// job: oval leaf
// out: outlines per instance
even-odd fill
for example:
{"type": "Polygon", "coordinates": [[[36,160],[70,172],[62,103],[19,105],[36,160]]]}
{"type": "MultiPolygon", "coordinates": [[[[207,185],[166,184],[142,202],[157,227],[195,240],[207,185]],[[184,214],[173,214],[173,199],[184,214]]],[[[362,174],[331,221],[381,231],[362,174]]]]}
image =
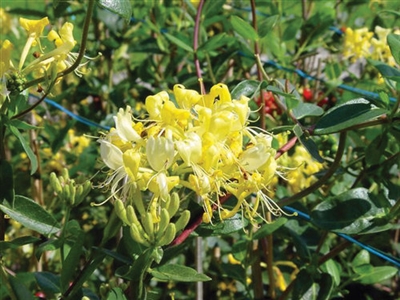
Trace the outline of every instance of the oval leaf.
{"type": "Polygon", "coordinates": [[[360,98],[358,99],[351,100],[345,103],[332,108],[318,121],[315,127],[314,134],[326,134],[338,132],[345,129],[355,125],[360,124],[380,116],[387,113],[389,111],[377,107],[365,99],[360,98]]]}
{"type": "Polygon", "coordinates": [[[98,5],[108,10],[121,16],[122,16],[128,23],[132,15],[132,6],[130,2],[131,1],[121,0],[98,0],[98,5]]]}
{"type": "Polygon", "coordinates": [[[156,268],[152,269],[151,274],[157,279],[164,281],[170,281],[189,282],[208,281],[212,279],[204,274],[199,273],[194,269],[180,265],[167,264],[156,268]]]}
{"type": "Polygon", "coordinates": [[[235,32],[236,32],[244,38],[252,41],[256,41],[259,38],[257,33],[251,25],[244,20],[237,16],[232,16],[230,20],[235,32]]]}
{"type": "Polygon", "coordinates": [[[23,196],[16,195],[12,207],[8,205],[0,205],[0,209],[9,216],[23,225],[28,228],[38,232],[42,234],[47,235],[58,232],[60,229],[58,222],[41,206],[32,200],[23,196]]]}
{"type": "Polygon", "coordinates": [[[287,218],[282,217],[269,224],[264,224],[261,228],[257,230],[253,236],[253,238],[254,240],[263,238],[264,237],[271,234],[282,226],[287,222],[287,218]]]}
{"type": "Polygon", "coordinates": [[[34,275],[39,286],[41,290],[47,294],[56,294],[61,292],[60,289],[60,277],[52,273],[48,272],[34,272],[34,275]]]}
{"type": "Polygon", "coordinates": [[[391,33],[387,36],[387,42],[390,48],[392,54],[395,60],[399,65],[400,63],[400,35],[391,33]]]}
{"type": "Polygon", "coordinates": [[[321,116],[324,112],[324,110],[320,107],[314,104],[308,103],[299,103],[292,111],[293,115],[297,118],[295,119],[301,119],[305,117],[314,116],[321,116]]]}
{"type": "Polygon", "coordinates": [[[368,190],[363,188],[359,188],[351,190],[332,198],[328,199],[316,206],[314,210],[310,213],[311,221],[317,226],[326,230],[332,230],[338,232],[350,234],[355,234],[360,232],[372,225],[369,219],[363,217],[369,212],[373,205],[372,205],[368,194],[368,190]]]}
{"type": "Polygon", "coordinates": [[[372,284],[384,281],[385,280],[389,279],[395,275],[398,271],[398,269],[394,267],[388,266],[382,266],[380,267],[376,267],[372,268],[370,272],[361,275],[356,279],[358,280],[363,284],[372,284]]]}

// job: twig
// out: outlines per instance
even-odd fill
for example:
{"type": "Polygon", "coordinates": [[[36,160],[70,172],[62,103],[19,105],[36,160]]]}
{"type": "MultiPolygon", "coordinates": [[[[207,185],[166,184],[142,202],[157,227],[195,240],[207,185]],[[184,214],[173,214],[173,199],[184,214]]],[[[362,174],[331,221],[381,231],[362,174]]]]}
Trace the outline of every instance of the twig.
{"type": "Polygon", "coordinates": [[[200,85],[200,90],[202,95],[206,94],[205,93],[205,89],[202,77],[202,73],[199,60],[197,54],[199,36],[200,20],[204,3],[204,0],[200,0],[199,6],[198,6],[195,20],[194,33],[193,43],[194,57],[194,62],[196,70],[197,77],[200,85]]]}

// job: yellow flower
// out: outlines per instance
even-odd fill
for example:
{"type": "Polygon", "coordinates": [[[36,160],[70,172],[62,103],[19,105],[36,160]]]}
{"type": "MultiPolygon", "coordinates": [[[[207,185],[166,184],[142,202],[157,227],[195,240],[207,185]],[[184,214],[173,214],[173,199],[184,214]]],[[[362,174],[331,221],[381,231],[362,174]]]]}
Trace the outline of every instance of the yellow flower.
{"type": "MultiPolygon", "coordinates": [[[[33,61],[26,67],[22,71],[25,75],[36,70],[46,70],[50,68],[54,74],[61,72],[74,63],[76,56],[71,52],[76,44],[76,42],[73,36],[73,24],[66,22],[60,29],[58,34],[53,30],[48,34],[48,38],[50,41],[54,41],[56,48],[50,51],[43,54],[38,58],[33,61]]],[[[79,76],[79,67],[76,72],[79,76]]],[[[20,68],[21,66],[21,62],[20,60],[20,68]]]]}
{"type": "Polygon", "coordinates": [[[249,98],[243,97],[237,101],[232,98],[227,86],[221,83],[212,87],[209,94],[200,95],[195,91],[187,89],[182,85],[175,85],[173,91],[175,102],[170,99],[170,95],[164,91],[146,98],[145,105],[149,115],[147,120],[132,120],[132,112],[129,106],[124,110],[120,109],[115,119],[115,127],[104,137],[99,139],[101,156],[105,164],[110,170],[110,174],[103,186],[111,185],[112,195],[118,199],[121,192],[129,203],[136,202],[137,195],[143,191],[149,191],[153,194],[150,203],[140,202],[142,207],[147,206],[155,221],[159,219],[160,208],[155,209],[153,205],[160,205],[168,200],[175,189],[182,187],[192,190],[203,202],[204,211],[203,220],[210,223],[213,216],[213,207],[217,209],[221,219],[230,218],[242,210],[245,216],[252,220],[257,216],[263,217],[257,210],[261,206],[264,211],[269,211],[278,217],[284,212],[266,195],[268,186],[276,173],[275,150],[271,147],[272,135],[248,127],[248,118],[250,111],[248,104],[249,98]],[[220,197],[227,193],[234,195],[238,199],[234,208],[226,208],[220,202],[220,197]],[[243,141],[248,141],[246,146],[243,141]]]}
{"type": "Polygon", "coordinates": [[[29,36],[32,36],[36,38],[40,36],[41,35],[43,31],[45,26],[49,25],[49,21],[47,17],[46,17],[39,20],[31,20],[23,18],[19,18],[20,25],[27,31],[29,36]]]}
{"type": "Polygon", "coordinates": [[[2,8],[0,8],[0,23],[1,25],[0,32],[2,35],[6,34],[10,31],[11,27],[11,18],[9,14],[2,8]]]}
{"type": "Polygon", "coordinates": [[[23,18],[19,18],[20,25],[27,31],[28,37],[23,50],[21,56],[18,69],[21,71],[25,62],[27,56],[32,46],[35,46],[39,39],[43,31],[45,26],[49,25],[49,21],[47,17],[46,17],[39,20],[31,20],[23,18]]]}
{"type": "Polygon", "coordinates": [[[349,58],[353,61],[359,58],[368,57],[370,53],[371,39],[373,36],[373,32],[369,32],[367,28],[362,28],[354,30],[352,28],[348,27],[345,32],[344,45],[344,49],[343,54],[345,58],[349,58]]]}
{"type": "Polygon", "coordinates": [[[5,40],[2,44],[2,46],[0,50],[0,84],[1,82],[0,89],[0,105],[3,103],[4,99],[8,92],[7,91],[7,79],[5,76],[10,69],[11,65],[11,52],[13,48],[13,46],[9,40],[5,40]]]}

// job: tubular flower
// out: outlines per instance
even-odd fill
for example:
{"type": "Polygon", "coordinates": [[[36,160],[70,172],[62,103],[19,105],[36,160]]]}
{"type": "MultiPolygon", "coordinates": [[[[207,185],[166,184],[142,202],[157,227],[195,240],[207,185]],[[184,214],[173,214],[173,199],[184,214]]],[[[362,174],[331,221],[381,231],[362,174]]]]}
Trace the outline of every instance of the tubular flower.
{"type": "MultiPolygon", "coordinates": [[[[174,103],[170,98],[169,94],[164,91],[146,98],[145,104],[148,112],[148,120],[133,120],[131,108],[121,109],[114,119],[116,127],[99,139],[102,159],[109,170],[109,176],[102,186],[111,185],[114,199],[125,200],[125,205],[147,207],[146,211],[151,213],[153,220],[161,219],[161,205],[170,198],[171,194],[183,188],[192,190],[203,203],[204,210],[203,221],[210,222],[213,218],[213,210],[218,211],[220,219],[227,219],[240,212],[254,222],[255,218],[264,216],[257,211],[259,207],[278,216],[284,212],[267,196],[268,186],[276,173],[275,150],[271,147],[272,135],[248,127],[248,118],[250,111],[248,104],[249,99],[243,96],[238,100],[233,100],[227,86],[221,83],[212,87],[209,94],[202,95],[181,85],[175,85],[173,89],[174,103]],[[237,199],[233,207],[226,207],[220,202],[220,198],[230,193],[237,199]],[[148,191],[153,196],[147,201],[136,195],[148,191]]],[[[136,236],[141,232],[134,228],[132,233],[136,236]]]]}
{"type": "Polygon", "coordinates": [[[33,61],[26,67],[24,68],[23,73],[29,73],[35,70],[43,71],[51,67],[55,68],[54,69],[54,73],[60,72],[64,70],[68,67],[72,65],[75,60],[72,55],[71,51],[76,44],[76,42],[73,36],[73,28],[74,28],[72,23],[67,22],[59,29],[59,34],[52,29],[47,36],[48,40],[53,41],[56,47],[56,48],[48,52],[43,54],[39,57],[33,61]]]}
{"type": "Polygon", "coordinates": [[[392,32],[392,30],[376,26],[373,33],[366,28],[355,29],[349,28],[346,29],[345,34],[343,53],[345,58],[349,58],[354,61],[360,58],[373,58],[371,59],[382,61],[392,66],[397,65],[392,55],[388,44],[387,43],[387,38],[388,34],[392,32]]]}
{"type": "Polygon", "coordinates": [[[350,57],[354,61],[359,58],[368,57],[370,52],[371,40],[373,36],[373,32],[369,32],[367,28],[362,28],[353,30],[352,28],[348,27],[345,32],[344,47],[344,51],[343,53],[346,58],[350,57]]]}
{"type": "Polygon", "coordinates": [[[1,28],[0,29],[0,33],[3,34],[7,34],[11,29],[11,18],[9,14],[2,8],[0,6],[0,24],[2,24],[1,28]]]}
{"type": "Polygon", "coordinates": [[[3,100],[2,101],[3,97],[7,95],[7,86],[6,73],[10,71],[11,65],[11,52],[13,48],[12,44],[9,40],[5,40],[2,44],[2,46],[0,50],[0,98],[0,104],[2,104],[3,100]]]}

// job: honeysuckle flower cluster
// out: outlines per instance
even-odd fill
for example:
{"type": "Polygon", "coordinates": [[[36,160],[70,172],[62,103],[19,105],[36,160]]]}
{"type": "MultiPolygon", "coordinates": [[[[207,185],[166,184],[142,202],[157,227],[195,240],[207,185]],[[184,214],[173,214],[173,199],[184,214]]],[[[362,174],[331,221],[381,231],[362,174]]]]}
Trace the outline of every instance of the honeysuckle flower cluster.
{"type": "Polygon", "coordinates": [[[243,96],[238,100],[233,100],[226,85],[220,83],[212,87],[209,94],[202,95],[179,84],[174,86],[172,96],[165,91],[147,97],[145,102],[148,118],[144,120],[133,120],[131,106],[120,110],[115,118],[115,127],[99,139],[102,160],[110,170],[109,175],[103,186],[110,186],[112,195],[121,201],[138,206],[137,202],[143,201],[139,193],[149,190],[153,196],[147,204],[146,211],[153,215],[153,221],[157,222],[160,218],[160,208],[163,202],[169,201],[171,194],[185,188],[194,192],[201,201],[204,208],[203,222],[212,221],[214,210],[218,211],[220,220],[230,218],[240,211],[251,220],[263,215],[257,212],[259,207],[277,216],[284,212],[267,196],[269,184],[276,174],[277,164],[274,158],[276,152],[271,146],[272,136],[266,132],[249,126],[248,116],[250,111],[248,105],[249,98],[243,96]],[[220,198],[228,194],[233,195],[236,199],[236,204],[231,208],[220,203],[220,198]]]}
{"type": "Polygon", "coordinates": [[[388,64],[395,67],[396,63],[392,55],[389,47],[387,43],[387,35],[393,31],[390,29],[383,28],[379,26],[375,26],[374,32],[368,30],[366,27],[358,29],[346,28],[345,33],[343,54],[345,58],[349,58],[354,61],[360,58],[371,58],[375,60],[379,60],[388,64]]]}
{"type": "MultiPolygon", "coordinates": [[[[45,36],[43,33],[45,29],[50,24],[48,18],[46,17],[39,20],[33,20],[22,18],[19,19],[19,25],[23,28],[27,35],[27,39],[20,56],[19,61],[15,62],[11,56],[11,52],[15,50],[13,44],[7,39],[2,42],[0,52],[0,70],[1,88],[0,92],[3,97],[12,92],[19,92],[23,90],[27,81],[36,78],[44,76],[51,80],[55,79],[57,74],[72,65],[76,61],[77,54],[72,52],[77,42],[74,38],[73,33],[74,27],[72,23],[65,22],[58,31],[52,29],[45,36]],[[47,45],[50,41],[50,45],[42,46],[44,40],[48,40],[47,45]]],[[[82,63],[75,71],[76,75],[81,75],[80,69],[86,63],[82,63]]]]}

